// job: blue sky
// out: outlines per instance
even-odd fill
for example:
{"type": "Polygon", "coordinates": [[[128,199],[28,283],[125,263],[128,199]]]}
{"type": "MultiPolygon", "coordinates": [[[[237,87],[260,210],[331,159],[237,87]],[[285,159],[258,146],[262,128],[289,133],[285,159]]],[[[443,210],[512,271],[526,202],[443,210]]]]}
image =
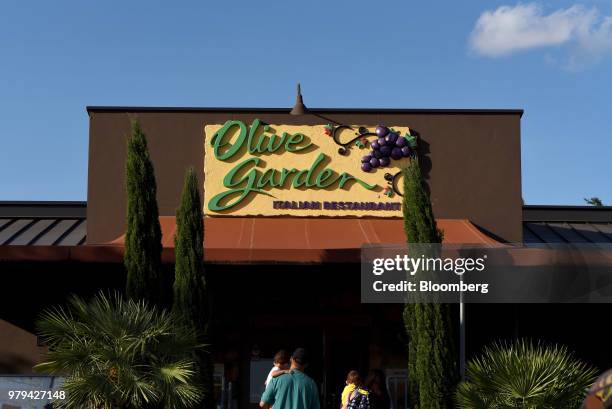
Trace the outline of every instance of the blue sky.
{"type": "Polygon", "coordinates": [[[610,102],[612,67],[612,0],[587,2],[433,1],[260,1],[200,2],[122,1],[86,2],[81,1],[33,2],[6,0],[0,4],[0,200],[82,200],[86,199],[88,124],[85,105],[208,106],[254,106],[287,107],[293,104],[295,82],[302,82],[307,106],[330,107],[451,108],[524,108],[522,124],[523,196],[527,204],[582,204],[583,197],[598,196],[612,205],[611,171],[612,119],[610,102]]]}

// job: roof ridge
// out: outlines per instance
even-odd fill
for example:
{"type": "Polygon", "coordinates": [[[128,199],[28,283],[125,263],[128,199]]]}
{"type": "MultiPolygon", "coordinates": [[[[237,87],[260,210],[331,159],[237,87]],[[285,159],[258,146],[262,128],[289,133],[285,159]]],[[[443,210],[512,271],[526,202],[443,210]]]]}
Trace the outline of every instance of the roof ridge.
{"type": "MultiPolygon", "coordinates": [[[[521,109],[453,108],[349,108],[309,107],[307,111],[315,113],[325,112],[334,113],[366,113],[379,114],[390,113],[441,114],[509,114],[522,116],[525,110],[521,109]]],[[[127,111],[156,112],[237,112],[243,113],[250,112],[262,112],[285,113],[289,114],[291,108],[255,107],[206,107],[168,106],[164,107],[146,106],[86,106],[87,113],[98,112],[123,112],[127,111]]]]}

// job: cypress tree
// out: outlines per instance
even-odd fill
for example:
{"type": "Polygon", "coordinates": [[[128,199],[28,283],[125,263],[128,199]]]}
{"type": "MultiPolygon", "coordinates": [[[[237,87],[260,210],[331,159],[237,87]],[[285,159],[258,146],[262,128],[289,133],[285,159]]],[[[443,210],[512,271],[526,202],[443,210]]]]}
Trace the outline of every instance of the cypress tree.
{"type": "Polygon", "coordinates": [[[206,286],[203,273],[203,215],[198,187],[198,180],[193,169],[189,169],[186,174],[179,208],[176,213],[175,258],[175,273],[173,309],[195,327],[202,330],[206,324],[206,286]]]}
{"type": "MultiPolygon", "coordinates": [[[[210,339],[210,306],[203,262],[203,240],[204,236],[202,207],[198,187],[198,179],[192,167],[186,173],[180,204],[176,214],[175,257],[175,269],[173,310],[184,319],[185,323],[195,329],[201,343],[208,343],[210,339]]],[[[205,397],[202,403],[204,408],[211,409],[215,406],[212,394],[213,382],[213,364],[210,354],[205,351],[197,352],[198,371],[205,390],[205,397]]]]}
{"type": "Polygon", "coordinates": [[[126,165],[127,217],[124,263],[127,273],[126,292],[129,298],[136,300],[146,300],[151,303],[160,305],[163,301],[163,284],[161,280],[162,270],[161,255],[162,251],[161,232],[156,196],[156,183],[153,165],[148,152],[146,137],[142,130],[138,121],[132,121],[132,134],[128,139],[126,165]]]}
{"type": "MultiPolygon", "coordinates": [[[[450,304],[410,303],[405,306],[403,318],[408,340],[408,370],[409,374],[408,385],[411,407],[421,409],[439,409],[452,407],[452,390],[458,378],[450,304]]],[[[409,243],[442,243],[442,233],[437,227],[431,204],[420,169],[418,158],[413,157],[403,171],[404,188],[403,201],[404,229],[409,243]]]]}
{"type": "Polygon", "coordinates": [[[413,157],[408,164],[403,170],[403,182],[404,192],[403,201],[404,229],[407,236],[408,243],[442,243],[442,233],[437,227],[432,208],[429,196],[426,190],[419,165],[418,158],[413,157]]]}

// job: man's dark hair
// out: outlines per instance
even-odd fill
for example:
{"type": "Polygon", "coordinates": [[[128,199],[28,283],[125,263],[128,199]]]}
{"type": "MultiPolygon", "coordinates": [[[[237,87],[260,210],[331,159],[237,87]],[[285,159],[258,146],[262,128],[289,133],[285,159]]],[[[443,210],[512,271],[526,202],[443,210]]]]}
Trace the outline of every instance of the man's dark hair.
{"type": "Polygon", "coordinates": [[[305,349],[303,348],[298,348],[293,352],[292,357],[292,359],[299,364],[304,366],[304,365],[308,364],[308,356],[305,349]]]}

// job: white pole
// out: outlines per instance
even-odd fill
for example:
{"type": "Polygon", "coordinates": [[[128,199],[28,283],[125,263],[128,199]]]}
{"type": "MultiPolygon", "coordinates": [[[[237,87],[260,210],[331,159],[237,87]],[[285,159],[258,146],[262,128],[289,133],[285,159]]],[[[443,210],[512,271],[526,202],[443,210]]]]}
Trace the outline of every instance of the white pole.
{"type": "MultiPolygon", "coordinates": [[[[466,355],[465,352],[466,347],[465,344],[465,305],[463,301],[463,293],[461,290],[460,294],[459,315],[460,332],[459,335],[459,355],[459,369],[461,380],[465,380],[466,355]]],[[[462,274],[460,278],[461,285],[463,282],[463,276],[462,274]]]]}

